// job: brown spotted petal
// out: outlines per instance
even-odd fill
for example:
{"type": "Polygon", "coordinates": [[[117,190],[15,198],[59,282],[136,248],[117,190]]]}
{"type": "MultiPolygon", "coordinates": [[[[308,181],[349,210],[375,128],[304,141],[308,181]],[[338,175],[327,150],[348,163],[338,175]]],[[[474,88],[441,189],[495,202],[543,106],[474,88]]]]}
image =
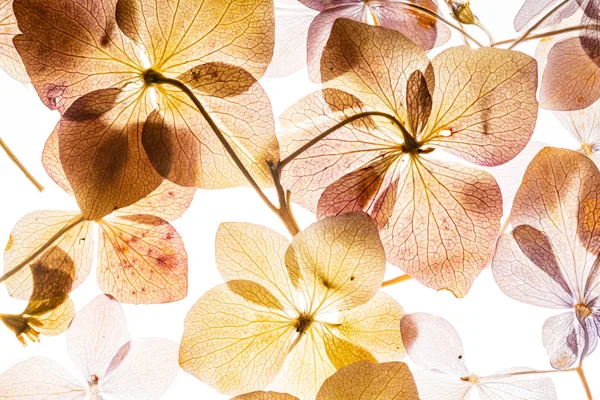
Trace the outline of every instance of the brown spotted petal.
{"type": "MultiPolygon", "coordinates": [[[[156,170],[164,177],[180,185],[215,189],[249,184],[242,174],[217,137],[209,124],[189,98],[178,89],[167,87],[161,87],[161,106],[152,113],[145,124],[142,141],[146,152],[156,170]]],[[[268,163],[279,161],[279,151],[270,103],[267,95],[253,76],[241,68],[222,63],[211,63],[196,67],[177,78],[193,91],[232,147],[238,157],[261,186],[268,186],[272,184],[268,163]]]]}
{"type": "Polygon", "coordinates": [[[173,226],[160,218],[149,215],[120,216],[103,219],[100,223],[101,230],[99,244],[100,249],[98,271],[98,282],[103,291],[125,303],[146,304],[166,303],[182,299],[187,295],[187,255],[181,238],[173,226]]]}

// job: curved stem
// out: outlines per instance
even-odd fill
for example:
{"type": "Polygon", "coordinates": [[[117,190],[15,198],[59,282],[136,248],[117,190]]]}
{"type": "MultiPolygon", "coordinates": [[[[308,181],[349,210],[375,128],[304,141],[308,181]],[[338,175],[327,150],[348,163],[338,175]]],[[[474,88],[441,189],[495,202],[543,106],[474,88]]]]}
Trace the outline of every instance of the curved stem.
{"type": "Polygon", "coordinates": [[[593,400],[592,393],[585,375],[583,369],[582,364],[580,364],[576,369],[576,370],[581,381],[587,396],[588,400],[593,400]]]}
{"type": "Polygon", "coordinates": [[[28,256],[13,268],[0,277],[0,284],[13,276],[34,260],[68,232],[75,227],[86,220],[81,214],[73,218],[47,241],[28,256]]]}
{"type": "Polygon", "coordinates": [[[410,280],[413,278],[409,275],[407,274],[405,274],[389,280],[383,282],[381,286],[384,287],[390,286],[395,284],[410,280]]]}
{"type": "Polygon", "coordinates": [[[558,4],[554,7],[546,14],[514,41],[508,49],[512,49],[526,38],[527,38],[529,34],[537,28],[557,11],[564,6],[572,0],[564,0],[558,4]]]}
{"type": "MultiPolygon", "coordinates": [[[[580,25],[576,26],[543,32],[535,35],[528,36],[520,41],[524,42],[553,36],[571,32],[588,29],[592,26],[589,25],[580,25]]],[[[491,47],[494,47],[515,42],[518,39],[507,39],[509,40],[504,40],[493,43],[491,47]]]]}
{"type": "Polygon", "coordinates": [[[394,0],[390,3],[397,4],[401,4],[409,8],[411,8],[436,19],[442,22],[451,28],[455,30],[463,35],[472,41],[480,47],[485,47],[479,41],[458,26],[454,24],[444,17],[437,13],[425,7],[409,2],[401,0],[394,0]]]}
{"type": "Polygon", "coordinates": [[[269,200],[255,180],[246,168],[210,115],[192,91],[183,83],[175,79],[168,78],[161,75],[156,77],[154,83],[170,85],[175,87],[182,91],[194,104],[207,122],[223,146],[238,168],[263,201],[276,213],[279,209],[269,200]]]}
{"type": "Polygon", "coordinates": [[[220,129],[207,111],[192,91],[183,83],[175,79],[167,78],[158,74],[152,76],[154,83],[174,86],[186,94],[198,109],[238,168],[263,201],[282,221],[292,236],[295,236],[300,230],[291,210],[290,194],[285,191],[281,184],[279,163],[268,163],[278,197],[279,203],[277,207],[265,194],[240,159],[220,129]]]}
{"type": "Polygon", "coordinates": [[[306,143],[278,163],[279,170],[283,168],[301,154],[329,135],[340,129],[346,125],[360,119],[372,116],[380,116],[388,119],[401,130],[405,141],[410,148],[418,147],[418,144],[412,136],[408,132],[404,126],[393,116],[387,113],[375,111],[369,111],[356,114],[342,121],[318,135],[306,143]]]}
{"type": "Polygon", "coordinates": [[[25,175],[30,182],[34,185],[39,192],[43,192],[44,188],[27,169],[20,161],[3,140],[4,139],[0,138],[0,147],[5,151],[8,156],[17,166],[25,175]]]}

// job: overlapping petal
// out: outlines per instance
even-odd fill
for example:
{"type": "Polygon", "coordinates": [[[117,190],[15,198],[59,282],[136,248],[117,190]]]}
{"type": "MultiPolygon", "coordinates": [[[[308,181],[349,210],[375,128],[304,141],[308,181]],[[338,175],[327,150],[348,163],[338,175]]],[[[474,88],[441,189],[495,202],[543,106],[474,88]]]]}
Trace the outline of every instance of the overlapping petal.
{"type": "Polygon", "coordinates": [[[416,400],[420,398],[412,375],[407,365],[399,362],[394,362],[379,364],[362,361],[350,365],[341,369],[325,381],[315,400],[391,400],[395,399],[416,400]]]}
{"type": "Polygon", "coordinates": [[[549,318],[543,327],[543,341],[555,368],[567,368],[593,351],[598,340],[598,334],[594,319],[595,295],[592,291],[597,281],[597,259],[599,252],[598,212],[597,199],[600,188],[600,174],[595,164],[583,154],[571,150],[544,148],[534,159],[528,168],[514,203],[511,221],[515,228],[510,236],[506,235],[499,242],[497,252],[492,263],[495,278],[504,292],[517,300],[549,308],[571,309],[569,312],[549,318]]]}
{"type": "Polygon", "coordinates": [[[286,255],[286,262],[292,282],[302,293],[309,313],[351,309],[366,303],[376,294],[381,285],[385,270],[385,254],[375,225],[366,213],[349,213],[338,217],[330,217],[310,226],[295,236],[286,255]]]}
{"type": "Polygon", "coordinates": [[[292,191],[295,201],[313,210],[316,202],[318,217],[365,210],[374,218],[381,232],[388,260],[425,284],[437,289],[448,289],[458,296],[464,296],[490,256],[502,213],[500,189],[488,173],[461,165],[439,161],[436,155],[441,151],[453,153],[468,161],[487,166],[499,165],[512,159],[524,148],[532,134],[537,115],[536,89],[537,75],[535,60],[521,53],[496,49],[472,50],[465,46],[444,51],[430,63],[424,51],[397,32],[341,19],[335,23],[321,61],[322,73],[328,89],[303,99],[284,114],[281,121],[288,133],[282,140],[285,155],[295,157],[284,170],[284,182],[292,191]],[[296,155],[297,149],[306,148],[305,152],[296,155]],[[355,96],[341,91],[351,89],[355,96]]]}
{"type": "Polygon", "coordinates": [[[171,76],[178,75],[198,65],[213,62],[224,62],[242,67],[258,78],[263,75],[272,57],[274,42],[274,29],[273,2],[269,0],[213,0],[209,3],[192,0],[179,1],[173,0],[118,0],[116,6],[116,20],[120,29],[131,39],[145,48],[148,53],[152,67],[171,76]]]}
{"type": "Polygon", "coordinates": [[[291,243],[280,235],[266,228],[251,224],[229,223],[221,225],[217,234],[217,266],[228,283],[212,289],[200,299],[187,316],[179,362],[185,370],[224,393],[235,394],[262,389],[268,385],[270,389],[295,396],[302,400],[312,400],[325,380],[338,369],[355,362],[366,360],[372,362],[398,359],[404,355],[397,326],[404,312],[398,303],[388,296],[377,291],[381,286],[385,265],[385,257],[375,224],[365,213],[350,213],[322,219],[296,235],[291,243]]]}
{"type": "Polygon", "coordinates": [[[93,260],[93,253],[94,245],[91,222],[82,222],[62,235],[51,245],[39,252],[45,244],[62,230],[76,221],[79,217],[78,212],[58,211],[38,211],[29,214],[22,218],[14,227],[4,252],[5,271],[9,271],[27,259],[35,252],[40,253],[28,262],[29,268],[22,269],[6,281],[6,286],[11,296],[25,300],[30,299],[33,295],[35,300],[43,300],[56,297],[57,293],[67,293],[81,284],[89,273],[93,260]]]}
{"type": "MultiPolygon", "coordinates": [[[[320,63],[322,54],[328,40],[333,34],[332,28],[336,20],[343,18],[363,23],[368,23],[399,31],[424,50],[428,50],[445,42],[449,37],[449,31],[445,26],[438,24],[435,18],[407,5],[388,0],[370,3],[368,4],[359,0],[351,0],[334,2],[326,1],[313,1],[301,0],[302,3],[311,8],[320,12],[311,24],[308,33],[307,50],[308,48],[307,60],[310,78],[316,81],[321,80],[325,81],[329,78],[320,71],[320,63]]],[[[434,12],[439,11],[435,0],[413,0],[414,4],[434,12]]]]}
{"type": "MultiPolygon", "coordinates": [[[[154,167],[164,177],[178,184],[211,189],[247,185],[247,180],[217,138],[211,126],[188,97],[178,89],[161,87],[161,105],[149,117],[144,127],[143,140],[144,147],[154,167]]],[[[273,116],[268,96],[253,76],[241,68],[222,63],[207,63],[192,69],[177,78],[192,90],[221,131],[244,165],[262,186],[272,185],[268,162],[276,163],[279,158],[279,150],[275,133],[273,116]]]]}

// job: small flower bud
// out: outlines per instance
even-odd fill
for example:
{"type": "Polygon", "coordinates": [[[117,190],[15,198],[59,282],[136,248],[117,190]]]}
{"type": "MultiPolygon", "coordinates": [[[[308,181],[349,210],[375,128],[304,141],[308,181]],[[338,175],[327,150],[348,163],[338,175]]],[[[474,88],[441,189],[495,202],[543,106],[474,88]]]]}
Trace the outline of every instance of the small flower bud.
{"type": "Polygon", "coordinates": [[[447,3],[451,10],[452,15],[455,19],[461,23],[466,24],[478,24],[478,20],[470,8],[470,0],[447,0],[447,3]]]}

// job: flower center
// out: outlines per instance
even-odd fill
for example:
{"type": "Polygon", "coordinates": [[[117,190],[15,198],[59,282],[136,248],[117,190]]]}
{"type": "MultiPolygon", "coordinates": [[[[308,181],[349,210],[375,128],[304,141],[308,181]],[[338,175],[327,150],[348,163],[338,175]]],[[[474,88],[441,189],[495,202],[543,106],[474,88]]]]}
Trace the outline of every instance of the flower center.
{"type": "Polygon", "coordinates": [[[150,68],[144,71],[142,75],[144,82],[147,86],[150,86],[160,82],[164,77],[162,74],[150,68]]]}
{"type": "Polygon", "coordinates": [[[461,381],[468,382],[474,385],[478,383],[479,381],[479,377],[474,374],[469,375],[471,376],[465,377],[460,377],[461,381]]]}
{"type": "Polygon", "coordinates": [[[295,322],[295,326],[296,330],[298,333],[302,333],[306,332],[314,320],[313,320],[312,316],[310,316],[304,313],[302,313],[296,318],[295,322]]]}
{"type": "Polygon", "coordinates": [[[593,315],[593,310],[588,305],[581,303],[577,303],[574,308],[576,315],[579,321],[583,321],[593,315]]]}
{"type": "Polygon", "coordinates": [[[90,378],[89,390],[91,394],[98,395],[100,392],[100,390],[98,386],[99,380],[99,379],[96,375],[92,375],[91,380],[90,378]]]}
{"type": "Polygon", "coordinates": [[[593,154],[594,151],[592,146],[591,145],[587,143],[583,143],[581,146],[581,150],[582,150],[584,154],[589,155],[593,154]]]}

